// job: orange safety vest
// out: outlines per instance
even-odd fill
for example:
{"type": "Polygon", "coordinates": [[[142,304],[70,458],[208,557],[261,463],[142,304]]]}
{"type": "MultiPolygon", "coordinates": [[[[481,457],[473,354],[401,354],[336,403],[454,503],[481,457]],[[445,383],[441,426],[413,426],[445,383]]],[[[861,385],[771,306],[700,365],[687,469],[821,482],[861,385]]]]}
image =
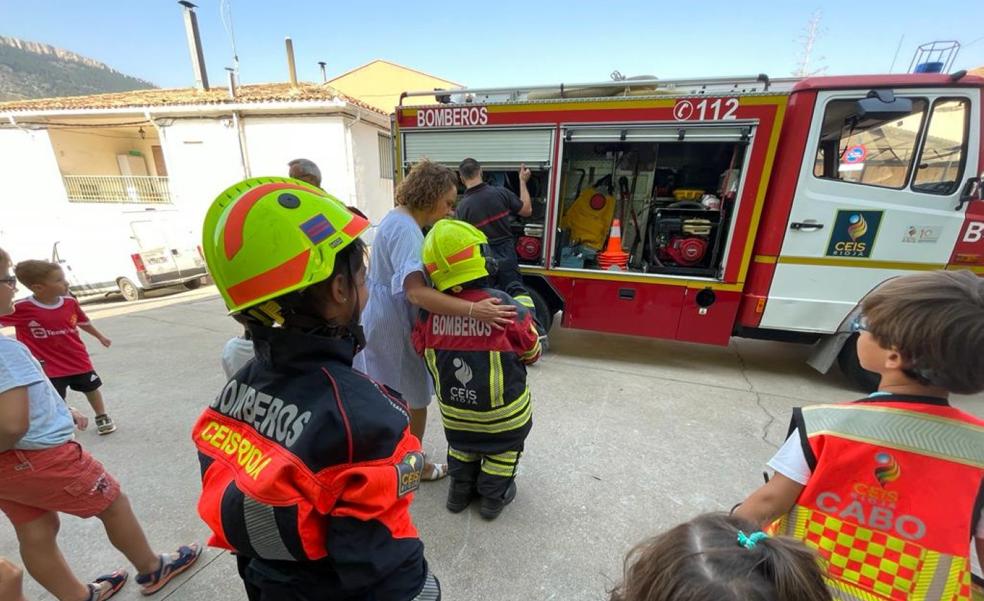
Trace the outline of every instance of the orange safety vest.
{"type": "Polygon", "coordinates": [[[984,480],[984,421],[949,406],[942,398],[883,396],[847,404],[809,406],[794,411],[793,424],[798,430],[812,475],[791,511],[776,524],[776,531],[802,540],[827,560],[827,584],[836,600],[855,601],[912,600],[971,600],[970,543],[981,508],[981,493],[984,480]]]}

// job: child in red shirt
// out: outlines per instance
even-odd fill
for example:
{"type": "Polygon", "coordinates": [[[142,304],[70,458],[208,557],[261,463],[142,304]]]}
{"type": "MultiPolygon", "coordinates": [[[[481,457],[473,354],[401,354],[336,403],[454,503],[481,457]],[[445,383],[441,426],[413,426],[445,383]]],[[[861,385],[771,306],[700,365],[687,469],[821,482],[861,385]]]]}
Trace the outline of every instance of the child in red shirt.
{"type": "Polygon", "coordinates": [[[68,284],[60,267],[56,264],[44,261],[28,260],[17,264],[14,271],[19,282],[32,291],[33,295],[14,304],[14,313],[0,318],[0,325],[15,327],[16,336],[42,364],[44,371],[62,398],[66,398],[68,388],[83,393],[94,410],[98,434],[104,435],[115,431],[116,426],[108,414],[100,390],[102,382],[92,365],[88,352],[77,331],[81,329],[94,336],[105,348],[111,346],[111,340],[100,333],[91,323],[75,299],[68,295],[68,284]]]}

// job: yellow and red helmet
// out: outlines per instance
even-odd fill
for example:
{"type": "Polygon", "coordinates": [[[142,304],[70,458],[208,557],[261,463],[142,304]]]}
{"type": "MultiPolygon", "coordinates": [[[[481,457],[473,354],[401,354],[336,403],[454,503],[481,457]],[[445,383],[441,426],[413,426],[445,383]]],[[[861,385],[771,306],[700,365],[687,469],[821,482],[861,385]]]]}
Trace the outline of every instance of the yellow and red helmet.
{"type": "Polygon", "coordinates": [[[231,312],[239,312],[329,278],[334,272],[336,255],[369,227],[369,220],[350,211],[342,202],[321,190],[298,180],[279,177],[261,177],[244,180],[228,188],[215,199],[207,212],[203,226],[203,252],[211,275],[231,312]]]}
{"type": "Polygon", "coordinates": [[[442,219],[435,224],[425,237],[422,253],[422,258],[429,277],[437,289],[441,291],[490,275],[493,271],[494,261],[487,246],[488,242],[486,235],[469,223],[453,219],[442,219]]]}

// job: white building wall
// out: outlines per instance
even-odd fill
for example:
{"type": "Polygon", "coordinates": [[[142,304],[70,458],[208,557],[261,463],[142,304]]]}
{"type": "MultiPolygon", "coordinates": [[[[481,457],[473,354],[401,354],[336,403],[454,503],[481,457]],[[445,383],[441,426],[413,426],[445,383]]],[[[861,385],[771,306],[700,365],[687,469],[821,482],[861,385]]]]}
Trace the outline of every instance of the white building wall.
{"type": "Polygon", "coordinates": [[[288,162],[297,158],[306,158],[317,164],[322,174],[322,187],[328,192],[347,204],[356,204],[356,192],[342,116],[265,117],[252,116],[245,118],[245,136],[252,176],[288,176],[288,162]]]}
{"type": "Polygon", "coordinates": [[[52,232],[60,228],[65,218],[63,208],[68,202],[47,130],[26,131],[12,128],[0,130],[0,245],[12,255],[15,261],[24,259],[50,256],[52,232]]]}
{"type": "Polygon", "coordinates": [[[368,210],[364,209],[373,224],[377,224],[394,205],[393,179],[382,177],[379,153],[379,134],[389,135],[388,131],[366,122],[358,122],[351,129],[352,144],[355,149],[354,156],[354,166],[357,196],[360,200],[360,208],[367,207],[368,210]]]}
{"type": "Polygon", "coordinates": [[[162,147],[169,173],[169,180],[172,202],[188,225],[199,235],[207,209],[215,198],[228,187],[244,178],[244,172],[240,154],[238,134],[230,119],[176,119],[169,124],[160,128],[162,147]]]}
{"type": "Polygon", "coordinates": [[[377,132],[386,131],[364,121],[342,116],[256,117],[251,116],[244,119],[245,134],[249,164],[253,176],[271,175],[286,176],[290,159],[305,158],[314,161],[322,172],[322,188],[348,205],[356,206],[368,215],[373,223],[378,223],[392,206],[392,180],[380,179],[377,132]]]}

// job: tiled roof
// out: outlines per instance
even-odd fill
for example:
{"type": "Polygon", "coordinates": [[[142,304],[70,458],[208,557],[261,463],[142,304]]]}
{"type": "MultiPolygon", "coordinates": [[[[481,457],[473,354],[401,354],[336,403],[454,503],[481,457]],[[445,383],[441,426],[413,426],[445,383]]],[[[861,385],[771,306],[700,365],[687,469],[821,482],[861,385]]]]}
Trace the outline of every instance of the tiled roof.
{"type": "Polygon", "coordinates": [[[240,85],[237,89],[237,98],[229,99],[227,88],[215,88],[205,91],[194,88],[164,89],[153,89],[92,95],[15,101],[0,103],[0,112],[73,110],[200,105],[217,105],[237,103],[252,103],[332,100],[337,98],[355,106],[382,114],[380,110],[364,102],[348,96],[325,84],[299,83],[296,88],[286,83],[240,85]]]}

